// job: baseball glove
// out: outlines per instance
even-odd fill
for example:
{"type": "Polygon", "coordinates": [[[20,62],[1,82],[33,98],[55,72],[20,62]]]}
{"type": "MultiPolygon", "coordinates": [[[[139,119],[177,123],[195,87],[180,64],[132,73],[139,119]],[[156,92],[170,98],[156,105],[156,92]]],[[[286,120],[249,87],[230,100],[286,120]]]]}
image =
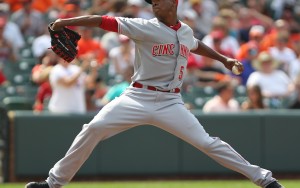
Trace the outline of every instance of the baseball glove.
{"type": "Polygon", "coordinates": [[[81,37],[77,32],[72,30],[65,27],[61,30],[54,31],[52,28],[53,23],[50,23],[48,26],[49,34],[50,32],[51,42],[51,48],[53,51],[55,53],[60,57],[65,60],[65,61],[70,62],[76,57],[78,52],[77,45],[77,44],[81,37]]]}

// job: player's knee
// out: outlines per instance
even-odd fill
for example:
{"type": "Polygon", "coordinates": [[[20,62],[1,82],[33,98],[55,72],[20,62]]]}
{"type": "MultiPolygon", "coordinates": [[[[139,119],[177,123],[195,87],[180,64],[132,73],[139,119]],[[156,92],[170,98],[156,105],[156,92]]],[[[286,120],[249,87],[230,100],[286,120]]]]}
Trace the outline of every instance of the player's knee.
{"type": "Polygon", "coordinates": [[[85,124],[84,127],[85,128],[89,131],[88,132],[94,133],[98,133],[102,132],[105,126],[104,125],[102,122],[98,121],[99,122],[92,122],[88,124],[85,124]]]}
{"type": "Polygon", "coordinates": [[[210,151],[215,147],[216,143],[220,141],[221,140],[217,137],[209,137],[209,139],[204,140],[206,141],[201,142],[200,149],[201,147],[201,150],[205,152],[205,151],[209,152],[210,151]]]}

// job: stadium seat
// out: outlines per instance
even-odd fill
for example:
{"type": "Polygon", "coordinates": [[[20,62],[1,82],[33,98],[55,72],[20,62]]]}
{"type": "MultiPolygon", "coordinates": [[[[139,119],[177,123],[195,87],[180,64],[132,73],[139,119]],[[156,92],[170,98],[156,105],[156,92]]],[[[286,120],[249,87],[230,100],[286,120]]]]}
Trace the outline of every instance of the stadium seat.
{"type": "Polygon", "coordinates": [[[30,74],[26,73],[28,74],[16,74],[14,75],[12,80],[10,80],[12,85],[30,85],[31,83],[31,74],[29,73],[30,74]]]}
{"type": "Polygon", "coordinates": [[[18,95],[17,88],[14,86],[8,86],[4,87],[5,92],[5,96],[14,96],[18,95]]]}
{"type": "Polygon", "coordinates": [[[5,109],[10,110],[32,110],[32,108],[34,101],[25,97],[17,96],[12,96],[10,97],[5,97],[2,101],[4,105],[5,109]]]}
{"type": "Polygon", "coordinates": [[[246,97],[247,95],[247,90],[246,86],[240,85],[236,87],[235,88],[235,92],[234,93],[235,97],[246,97]]]}
{"type": "Polygon", "coordinates": [[[182,94],[182,95],[184,102],[189,104],[192,105],[192,108],[197,109],[202,109],[205,103],[210,99],[215,96],[216,92],[216,90],[211,87],[207,86],[208,87],[192,87],[182,94]]]}
{"type": "Polygon", "coordinates": [[[110,63],[107,63],[105,64],[100,68],[98,72],[100,77],[101,77],[106,85],[110,86],[114,84],[114,77],[113,77],[108,74],[109,64],[110,63]]]}
{"type": "Polygon", "coordinates": [[[32,58],[33,57],[33,53],[31,47],[32,46],[26,46],[24,47],[20,50],[21,59],[22,58],[32,58]]]}
{"type": "Polygon", "coordinates": [[[34,58],[25,58],[21,59],[18,63],[18,71],[21,72],[27,73],[31,73],[32,69],[36,64],[36,59],[34,58]]]}

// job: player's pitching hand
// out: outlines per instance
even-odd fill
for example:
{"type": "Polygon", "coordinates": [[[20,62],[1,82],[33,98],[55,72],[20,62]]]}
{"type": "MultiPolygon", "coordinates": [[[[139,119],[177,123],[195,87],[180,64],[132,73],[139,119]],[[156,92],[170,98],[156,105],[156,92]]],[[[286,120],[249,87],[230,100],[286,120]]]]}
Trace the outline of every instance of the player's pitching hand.
{"type": "Polygon", "coordinates": [[[242,63],[235,59],[229,58],[227,58],[225,63],[224,64],[227,69],[231,71],[234,69],[231,69],[235,66],[237,69],[237,73],[234,73],[235,74],[240,74],[244,71],[244,67],[242,63]]]}

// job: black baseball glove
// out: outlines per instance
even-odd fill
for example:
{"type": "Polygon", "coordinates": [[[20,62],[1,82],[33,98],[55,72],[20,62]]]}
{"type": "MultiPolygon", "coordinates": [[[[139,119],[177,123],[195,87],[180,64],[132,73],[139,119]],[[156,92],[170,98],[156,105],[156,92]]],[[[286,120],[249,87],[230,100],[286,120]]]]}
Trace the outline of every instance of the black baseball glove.
{"type": "Polygon", "coordinates": [[[49,34],[50,32],[51,42],[51,48],[53,51],[55,53],[60,57],[65,60],[65,61],[70,62],[76,57],[78,52],[77,45],[77,44],[81,37],[77,32],[72,30],[65,27],[61,30],[54,31],[52,28],[53,23],[50,23],[48,26],[49,34]]]}

